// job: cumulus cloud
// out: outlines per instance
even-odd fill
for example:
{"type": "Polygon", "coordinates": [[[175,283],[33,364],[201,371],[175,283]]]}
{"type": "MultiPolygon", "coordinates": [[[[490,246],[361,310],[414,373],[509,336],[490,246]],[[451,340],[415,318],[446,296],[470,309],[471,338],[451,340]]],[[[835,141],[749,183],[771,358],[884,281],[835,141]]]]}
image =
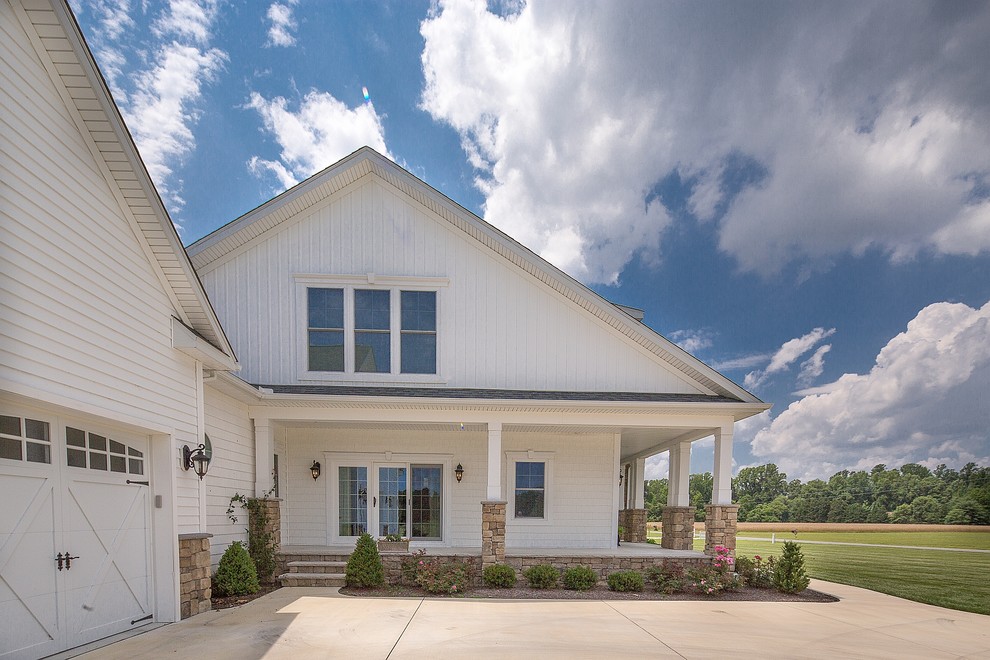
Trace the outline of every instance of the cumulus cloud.
{"type": "Polygon", "coordinates": [[[256,156],[247,164],[256,175],[266,172],[274,174],[282,186],[287,188],[332,164],[360,147],[367,145],[390,157],[385,142],[384,131],[381,119],[370,102],[352,109],[328,93],[312,90],[303,97],[297,110],[293,111],[285,98],[278,97],[268,100],[256,92],[252,93],[248,106],[258,112],[265,128],[275,139],[281,149],[279,161],[266,160],[256,156]]]}
{"type": "Polygon", "coordinates": [[[814,352],[810,358],[802,363],[798,379],[798,384],[804,386],[810,384],[824,372],[824,357],[831,349],[831,344],[826,344],[821,346],[814,352]]]}
{"type": "Polygon", "coordinates": [[[205,85],[214,80],[228,59],[222,50],[211,46],[212,32],[218,8],[215,0],[170,0],[152,21],[150,35],[135,35],[129,0],[94,0],[78,4],[78,11],[92,11],[95,17],[94,52],[144,162],[160,194],[174,216],[183,206],[182,183],[174,174],[177,165],[195,149],[196,141],[193,129],[199,117],[198,105],[205,85]],[[141,58],[135,62],[128,61],[127,53],[141,58]]]}
{"type": "Polygon", "coordinates": [[[613,282],[633,255],[657,260],[671,213],[651,191],[674,171],[689,185],[688,209],[697,219],[717,222],[718,244],[745,269],[771,275],[789,263],[824,265],[835,254],[881,249],[895,260],[911,259],[921,250],[974,255],[990,249],[990,196],[986,195],[990,158],[990,55],[984,41],[990,30],[990,6],[984,3],[852,2],[821,4],[578,3],[534,2],[490,12],[483,0],[442,0],[422,26],[425,86],[421,104],[433,117],[458,131],[485,198],[484,217],[584,281],[613,282]]]}
{"type": "Polygon", "coordinates": [[[299,0],[287,0],[287,2],[273,2],[268,9],[266,15],[270,23],[268,31],[268,45],[286,47],[294,45],[296,41],[294,33],[297,25],[293,15],[293,8],[299,0]]]}
{"type": "MultiPolygon", "coordinates": [[[[763,369],[752,371],[745,376],[744,385],[749,389],[755,389],[764,383],[771,375],[784,371],[821,341],[835,333],[835,328],[827,329],[819,327],[804,335],[787,341],[770,357],[769,364],[763,369]]],[[[828,347],[823,352],[820,348],[809,361],[811,364],[808,368],[809,375],[815,368],[815,359],[819,362],[818,366],[823,368],[823,359],[828,347]]],[[[803,366],[801,374],[806,374],[803,366]]],[[[821,370],[815,376],[820,375],[821,370]]]]}
{"type": "Polygon", "coordinates": [[[990,340],[990,302],[977,310],[964,304],[941,302],[922,309],[902,333],[890,340],[877,356],[875,364],[868,374],[848,374],[793,403],[755,436],[751,444],[752,455],[774,462],[791,476],[804,479],[825,477],[841,469],[868,469],[878,463],[897,465],[913,461],[934,467],[941,462],[955,467],[970,461],[990,463],[990,340]]]}
{"type": "Polygon", "coordinates": [[[694,354],[712,346],[713,340],[712,333],[706,330],[678,330],[669,333],[668,338],[681,348],[689,353],[694,354]]]}

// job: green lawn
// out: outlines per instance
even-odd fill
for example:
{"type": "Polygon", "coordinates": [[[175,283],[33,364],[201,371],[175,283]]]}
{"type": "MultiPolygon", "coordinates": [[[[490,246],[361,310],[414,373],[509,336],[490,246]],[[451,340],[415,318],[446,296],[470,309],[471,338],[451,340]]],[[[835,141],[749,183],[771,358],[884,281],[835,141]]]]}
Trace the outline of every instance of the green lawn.
{"type": "MultiPolygon", "coordinates": [[[[796,537],[790,533],[776,532],[776,541],[793,540],[837,541],[841,542],[874,544],[979,549],[990,550],[990,527],[986,531],[972,532],[799,532],[796,537]]],[[[759,531],[739,531],[737,536],[770,539],[772,533],[759,531]]]]}
{"type": "MultiPolygon", "coordinates": [[[[865,588],[912,600],[950,608],[990,615],[990,554],[892,548],[803,544],[801,547],[809,574],[816,578],[865,588]]],[[[905,545],[986,548],[986,533],[812,533],[799,533],[797,541],[804,537],[808,539],[905,545]]],[[[782,547],[780,533],[774,545],[766,541],[738,541],[737,555],[779,555],[782,547]]],[[[695,549],[703,550],[703,539],[695,539],[695,549]]],[[[758,535],[743,531],[742,536],[758,535]]]]}

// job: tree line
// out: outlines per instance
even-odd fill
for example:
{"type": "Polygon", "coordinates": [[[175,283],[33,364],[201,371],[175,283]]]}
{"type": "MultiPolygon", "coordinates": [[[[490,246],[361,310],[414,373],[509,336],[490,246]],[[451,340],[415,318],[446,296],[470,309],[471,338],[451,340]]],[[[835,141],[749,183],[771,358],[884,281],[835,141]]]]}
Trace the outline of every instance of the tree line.
{"type": "MultiPolygon", "coordinates": [[[[990,525],[990,467],[969,463],[959,470],[950,469],[943,464],[933,470],[913,463],[890,469],[884,464],[878,464],[869,471],[839,471],[826,480],[816,479],[803,483],[798,479],[790,480],[773,462],[761,466],[742,468],[732,482],[733,499],[740,507],[739,522],[846,522],[960,524],[990,525]]],[[[713,484],[712,473],[689,475],[690,504],[695,507],[695,520],[704,521],[704,506],[710,501],[713,484]]],[[[649,521],[660,521],[663,508],[667,503],[668,479],[645,481],[645,502],[649,521]]]]}

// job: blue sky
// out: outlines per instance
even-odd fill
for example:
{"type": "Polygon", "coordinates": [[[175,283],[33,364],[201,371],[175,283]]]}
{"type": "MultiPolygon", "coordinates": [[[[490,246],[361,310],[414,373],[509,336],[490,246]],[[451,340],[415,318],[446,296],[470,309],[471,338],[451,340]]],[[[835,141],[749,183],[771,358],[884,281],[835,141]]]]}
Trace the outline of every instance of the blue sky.
{"type": "MultiPolygon", "coordinates": [[[[170,0],[73,0],[72,6],[184,241],[190,243],[367,143],[493,224],[611,300],[645,309],[648,324],[775,406],[770,413],[737,425],[736,467],[774,461],[792,477],[809,478],[877,464],[990,462],[990,75],[990,5],[984,2],[718,3],[476,1],[422,2],[170,0]]],[[[694,471],[709,468],[711,448],[700,445],[691,463],[694,471]]],[[[650,475],[666,474],[665,457],[650,461],[650,475]]]]}

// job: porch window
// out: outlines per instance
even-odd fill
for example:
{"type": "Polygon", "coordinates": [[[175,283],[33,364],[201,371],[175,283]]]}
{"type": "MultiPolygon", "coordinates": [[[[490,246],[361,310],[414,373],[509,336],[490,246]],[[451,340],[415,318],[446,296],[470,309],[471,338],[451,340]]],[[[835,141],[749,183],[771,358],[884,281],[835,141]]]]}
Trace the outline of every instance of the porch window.
{"type": "Polygon", "coordinates": [[[518,461],[515,464],[515,480],[514,509],[516,518],[545,518],[546,491],[546,462],[518,461]]]}

